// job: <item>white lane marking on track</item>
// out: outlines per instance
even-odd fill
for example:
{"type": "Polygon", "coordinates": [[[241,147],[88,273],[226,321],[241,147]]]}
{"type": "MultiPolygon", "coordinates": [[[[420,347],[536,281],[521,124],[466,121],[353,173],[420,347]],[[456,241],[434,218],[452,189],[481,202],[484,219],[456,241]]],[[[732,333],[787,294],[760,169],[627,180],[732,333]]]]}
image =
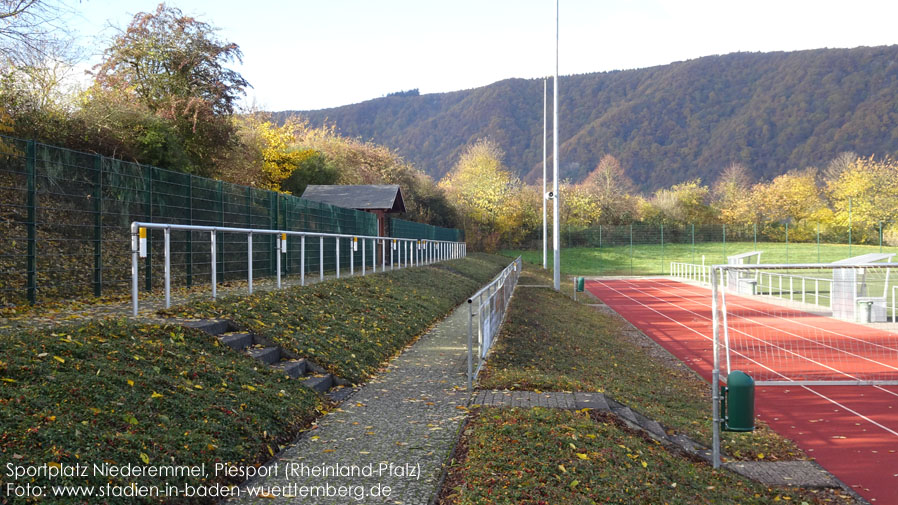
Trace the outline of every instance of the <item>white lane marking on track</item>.
{"type": "MultiPolygon", "coordinates": [[[[840,403],[825,395],[806,386],[799,386],[804,389],[866,421],[897,437],[898,437],[898,432],[840,403]]],[[[707,340],[713,341],[713,337],[709,337],[703,333],[680,322],[628,295],[608,285],[603,281],[593,281],[619,294],[675,323],[680,325],[707,340]]],[[[786,378],[787,377],[740,353],[740,355],[777,375],[786,378]]],[[[654,296],[648,293],[648,295],[670,305],[678,306],[677,305],[654,296]]],[[[643,292],[636,288],[630,288],[636,291],[643,292]]],[[[630,283],[630,281],[622,280],[622,282],[630,283]]],[[[688,312],[695,313],[686,309],[688,312]]]]}

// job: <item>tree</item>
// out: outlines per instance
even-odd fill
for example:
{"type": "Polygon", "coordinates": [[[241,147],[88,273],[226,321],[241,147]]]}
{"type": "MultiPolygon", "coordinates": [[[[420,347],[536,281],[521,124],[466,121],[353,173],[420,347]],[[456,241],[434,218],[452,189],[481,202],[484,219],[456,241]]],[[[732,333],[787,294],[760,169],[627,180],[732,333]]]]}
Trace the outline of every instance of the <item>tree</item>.
{"type": "Polygon", "coordinates": [[[512,242],[521,232],[521,222],[523,218],[523,208],[515,203],[521,188],[521,184],[502,163],[504,152],[492,140],[480,139],[476,143],[469,145],[459,158],[455,166],[440,183],[464,220],[466,238],[489,250],[497,248],[499,244],[512,242]]]}
{"type": "Polygon", "coordinates": [[[643,211],[645,220],[658,224],[702,224],[714,222],[713,212],[709,204],[710,189],[702,184],[700,178],[682,183],[674,185],[670,188],[656,191],[652,198],[646,203],[643,211]]]}
{"type": "Polygon", "coordinates": [[[734,225],[749,225],[757,222],[758,212],[753,200],[751,188],[752,182],[748,169],[740,163],[732,163],[725,169],[715,183],[712,190],[713,205],[723,223],[734,225]]]}
{"type": "Polygon", "coordinates": [[[789,224],[791,238],[798,240],[810,239],[815,232],[817,223],[825,223],[831,221],[831,214],[820,189],[817,184],[818,173],[816,168],[810,167],[803,170],[794,170],[775,178],[768,183],[756,185],[753,189],[756,204],[765,222],[770,235],[774,230],[789,224]]]}
{"type": "Polygon", "coordinates": [[[289,176],[280,183],[280,189],[301,197],[308,184],[321,185],[330,185],[336,183],[338,176],[337,171],[320,152],[309,149],[289,152],[295,162],[295,168],[289,176]]]}
{"type": "Polygon", "coordinates": [[[24,59],[38,55],[43,56],[48,54],[47,49],[60,48],[55,37],[66,31],[62,22],[69,10],[59,2],[52,0],[0,0],[0,59],[17,66],[24,59]]]}
{"type": "Polygon", "coordinates": [[[104,53],[104,62],[96,67],[96,86],[106,90],[113,90],[138,101],[155,115],[172,123],[183,140],[191,164],[184,170],[210,174],[216,162],[235,139],[235,127],[228,118],[234,111],[237,101],[249,84],[239,73],[226,67],[227,62],[240,61],[242,55],[237,44],[218,40],[212,27],[191,17],[184,16],[179,9],[160,4],[154,13],[138,13],[127,28],[116,37],[104,53]]]}
{"type": "Polygon", "coordinates": [[[635,218],[636,208],[631,196],[635,191],[635,186],[630,178],[626,174],[617,158],[611,155],[604,155],[595,169],[588,174],[578,189],[580,199],[586,198],[593,202],[586,206],[591,207],[598,213],[592,221],[596,222],[600,221],[609,224],[621,224],[629,222],[635,218]]]}
{"type": "Polygon", "coordinates": [[[857,159],[842,170],[837,179],[831,181],[827,184],[826,191],[829,195],[835,212],[835,223],[847,227],[850,218],[852,229],[860,232],[856,237],[862,240],[872,239],[875,231],[878,236],[879,224],[891,225],[898,221],[898,162],[888,158],[879,161],[871,157],[857,159]]]}

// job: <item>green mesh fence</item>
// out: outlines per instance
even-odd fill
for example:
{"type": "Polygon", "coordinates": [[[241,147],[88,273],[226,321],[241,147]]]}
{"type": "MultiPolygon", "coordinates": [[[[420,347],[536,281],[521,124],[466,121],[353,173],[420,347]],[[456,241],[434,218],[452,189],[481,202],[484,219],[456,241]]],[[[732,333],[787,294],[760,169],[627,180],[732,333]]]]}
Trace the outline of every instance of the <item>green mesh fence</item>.
{"type": "MultiPolygon", "coordinates": [[[[563,249],[579,249],[578,253],[569,255],[576,263],[563,264],[567,261],[562,251],[563,272],[568,273],[598,275],[638,275],[670,273],[670,262],[711,265],[727,263],[728,256],[751,251],[762,251],[761,261],[767,263],[825,263],[873,252],[898,253],[898,248],[883,238],[889,223],[877,223],[872,226],[825,226],[814,223],[792,226],[782,223],[778,224],[738,226],[717,225],[604,225],[583,229],[562,229],[561,240],[563,249]]],[[[531,249],[541,249],[541,243],[533,243],[531,249]]]]}
{"type": "MultiPolygon", "coordinates": [[[[371,235],[378,235],[377,217],[370,213],[313,202],[292,196],[8,137],[0,135],[0,307],[56,299],[128,293],[130,280],[130,225],[132,221],[371,235]]],[[[211,270],[209,233],[173,231],[171,238],[172,285],[207,284],[211,270]]],[[[219,233],[217,269],[218,281],[245,280],[247,267],[246,235],[219,233]]],[[[148,233],[148,257],[141,260],[141,282],[143,290],[161,289],[163,265],[163,231],[155,230],[148,233]]],[[[253,236],[253,268],[255,276],[273,275],[275,268],[275,236],[253,236]]],[[[409,233],[421,232],[407,238],[431,238],[457,235],[457,231],[409,222],[409,233]]],[[[300,272],[300,239],[291,236],[284,268],[287,275],[300,272]]],[[[318,238],[306,240],[306,271],[318,272],[321,260],[318,238]]],[[[336,269],[336,245],[333,239],[324,241],[325,270],[336,269]]],[[[340,250],[341,267],[348,264],[350,251],[347,240],[340,250]]],[[[362,260],[358,250],[355,261],[362,260]]]]}
{"type": "Polygon", "coordinates": [[[464,239],[462,230],[444,228],[422,223],[408,221],[396,218],[390,218],[388,235],[397,238],[419,238],[431,240],[450,241],[462,242],[464,239]]]}

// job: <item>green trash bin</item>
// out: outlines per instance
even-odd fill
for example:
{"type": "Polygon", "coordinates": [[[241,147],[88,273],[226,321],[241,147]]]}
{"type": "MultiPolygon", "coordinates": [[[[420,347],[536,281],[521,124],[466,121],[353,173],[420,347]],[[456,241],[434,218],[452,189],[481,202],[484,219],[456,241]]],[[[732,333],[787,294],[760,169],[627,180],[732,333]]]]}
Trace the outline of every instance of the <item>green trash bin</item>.
{"type": "Polygon", "coordinates": [[[585,281],[584,277],[577,277],[576,280],[576,291],[579,292],[584,292],[585,281]]]}
{"type": "Polygon", "coordinates": [[[722,388],[721,402],[722,402],[721,410],[724,414],[723,427],[724,431],[745,432],[754,431],[754,380],[746,373],[739,371],[732,371],[727,377],[727,385],[722,388]]]}

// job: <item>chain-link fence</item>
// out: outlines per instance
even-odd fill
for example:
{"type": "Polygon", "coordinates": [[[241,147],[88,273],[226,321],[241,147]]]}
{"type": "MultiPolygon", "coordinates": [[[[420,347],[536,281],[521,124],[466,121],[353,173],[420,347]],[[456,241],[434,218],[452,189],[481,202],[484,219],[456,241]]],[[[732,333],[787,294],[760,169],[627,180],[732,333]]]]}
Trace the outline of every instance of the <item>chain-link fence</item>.
{"type": "MultiPolygon", "coordinates": [[[[377,219],[374,214],[327,205],[280,193],[248,187],[0,135],[0,307],[49,300],[128,293],[130,278],[130,225],[131,221],[324,232],[377,236],[377,219]]],[[[198,245],[207,241],[206,236],[187,231],[171,235],[172,281],[187,286],[208,280],[211,260],[209,249],[198,245]]],[[[246,238],[223,234],[217,256],[217,276],[219,281],[246,279],[247,257],[246,238]]],[[[148,256],[143,262],[143,290],[161,289],[162,260],[161,231],[148,235],[148,256]]],[[[253,269],[260,276],[274,274],[276,237],[262,236],[254,238],[253,269]]],[[[458,231],[416,223],[394,226],[403,238],[457,237],[458,231]]],[[[299,270],[299,242],[290,242],[284,268],[286,274],[299,270]]],[[[307,242],[308,270],[317,270],[320,244],[307,242]]],[[[336,260],[335,244],[324,243],[326,269],[335,269],[336,260]]],[[[348,264],[350,251],[346,248],[340,252],[343,263],[348,264]]]]}
{"type": "MultiPolygon", "coordinates": [[[[562,247],[570,253],[562,252],[563,272],[593,275],[624,275],[669,274],[671,262],[701,265],[726,264],[728,255],[760,250],[762,263],[825,263],[873,252],[898,252],[898,247],[888,239],[889,223],[878,223],[873,226],[842,226],[806,224],[800,227],[791,227],[787,224],[735,226],[721,225],[604,225],[583,229],[564,228],[561,233],[562,247]]],[[[541,251],[541,244],[536,242],[532,249],[541,251]]]]}

